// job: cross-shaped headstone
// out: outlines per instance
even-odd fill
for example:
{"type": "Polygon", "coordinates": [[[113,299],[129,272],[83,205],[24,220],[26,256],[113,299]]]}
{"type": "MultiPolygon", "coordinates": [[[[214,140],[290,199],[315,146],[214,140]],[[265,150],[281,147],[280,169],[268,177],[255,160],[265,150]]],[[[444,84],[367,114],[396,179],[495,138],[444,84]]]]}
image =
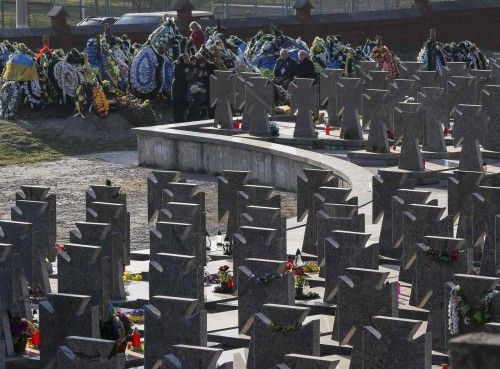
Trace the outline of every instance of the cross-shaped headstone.
{"type": "Polygon", "coordinates": [[[386,251],[390,254],[393,247],[392,242],[391,224],[392,220],[392,205],[391,200],[392,196],[397,195],[397,191],[402,188],[411,189],[415,187],[415,181],[407,178],[407,173],[401,172],[395,172],[384,170],[380,170],[378,176],[374,176],[372,184],[373,192],[372,217],[373,224],[375,224],[383,217],[379,241],[381,255],[386,255],[386,251]]]}
{"type": "Polygon", "coordinates": [[[365,89],[386,89],[389,87],[390,79],[388,71],[378,70],[369,70],[363,77],[364,85],[365,89]]]}
{"type": "Polygon", "coordinates": [[[484,244],[482,248],[481,275],[494,276],[500,271],[500,261],[494,261],[500,252],[496,247],[495,237],[496,233],[496,215],[500,213],[500,187],[488,186],[478,186],[477,191],[472,196],[472,241],[477,240],[484,236],[484,244]]]}
{"type": "Polygon", "coordinates": [[[423,139],[422,145],[424,150],[434,152],[446,152],[447,150],[443,134],[443,126],[448,129],[450,128],[449,117],[446,107],[445,94],[445,89],[434,87],[424,87],[418,92],[417,101],[422,104],[426,115],[423,139]]]}
{"type": "Polygon", "coordinates": [[[338,345],[351,345],[353,348],[351,356],[350,369],[360,368],[362,360],[362,352],[361,348],[362,340],[362,330],[363,326],[369,324],[373,316],[380,315],[398,317],[398,304],[396,288],[396,283],[386,283],[390,272],[357,268],[347,268],[345,273],[339,277],[338,300],[333,329],[332,338],[340,343],[338,345]]]}
{"type": "Polygon", "coordinates": [[[217,366],[217,362],[223,351],[222,349],[205,347],[201,346],[181,345],[173,345],[172,352],[164,357],[164,362],[167,369],[222,369],[222,367],[217,366]]]}
{"type": "Polygon", "coordinates": [[[276,369],[336,369],[340,361],[340,360],[334,358],[322,357],[318,357],[306,355],[294,354],[286,354],[284,363],[276,366],[276,369]]]}
{"type": "Polygon", "coordinates": [[[459,163],[459,170],[477,171],[481,171],[483,161],[479,146],[479,141],[482,135],[484,124],[486,118],[482,106],[478,105],[467,105],[459,104],[454,110],[454,123],[453,135],[456,147],[458,146],[462,146],[459,163]]]}
{"type": "Polygon", "coordinates": [[[245,259],[245,266],[240,266],[237,271],[238,287],[238,327],[241,334],[249,334],[254,320],[254,314],[261,312],[263,304],[270,303],[288,305],[293,305],[295,301],[294,278],[293,273],[288,273],[286,269],[286,262],[280,261],[252,258],[245,259]]]}
{"type": "Polygon", "coordinates": [[[103,250],[102,255],[108,257],[110,265],[110,273],[109,277],[110,283],[110,296],[114,299],[123,299],[126,297],[123,280],[123,271],[125,263],[123,259],[122,250],[118,242],[118,239],[115,234],[111,232],[111,225],[108,223],[98,223],[78,222],[75,223],[77,230],[70,230],[70,242],[77,244],[101,246],[103,250]]]}
{"type": "Polygon", "coordinates": [[[65,251],[58,254],[58,292],[67,294],[86,295],[91,297],[90,306],[98,306],[102,315],[106,312],[110,302],[110,280],[109,278],[111,266],[108,257],[103,255],[103,248],[100,246],[94,246],[74,244],[69,243],[65,245],[65,251]]]}
{"type": "Polygon", "coordinates": [[[313,232],[314,224],[312,212],[314,198],[314,194],[318,191],[319,187],[328,186],[334,181],[332,172],[327,170],[314,169],[310,168],[304,168],[299,174],[297,178],[297,220],[302,221],[307,214],[308,216],[302,248],[302,252],[314,254],[318,251],[313,239],[313,232]]]}
{"type": "MultiPolygon", "coordinates": [[[[251,258],[265,259],[282,261],[286,260],[286,249],[283,241],[277,238],[277,229],[256,227],[242,226],[233,237],[233,267],[236,272],[240,266],[246,266],[246,259],[251,258]]],[[[237,286],[237,280],[235,280],[235,286],[237,286]]]]}
{"type": "Polygon", "coordinates": [[[324,301],[331,303],[337,302],[336,296],[339,290],[339,277],[345,273],[347,268],[354,267],[369,269],[378,269],[378,261],[379,253],[378,244],[365,245],[369,239],[371,234],[346,231],[334,231],[329,238],[325,240],[324,252],[325,258],[325,286],[324,301]]]}
{"type": "Polygon", "coordinates": [[[420,171],[424,170],[423,158],[420,150],[419,141],[422,137],[425,123],[425,113],[421,104],[417,103],[411,103],[399,102],[394,110],[394,117],[395,135],[397,141],[402,140],[401,151],[399,156],[398,167],[400,169],[411,171],[420,171]]]}
{"type": "Polygon", "coordinates": [[[39,346],[40,356],[40,364],[42,368],[52,369],[57,367],[57,350],[60,345],[65,345],[67,336],[77,336],[92,337],[96,338],[100,335],[98,326],[99,308],[90,306],[90,296],[55,293],[49,293],[46,300],[39,302],[39,328],[42,339],[39,346]]]}
{"type": "MultiPolygon", "coordinates": [[[[56,241],[57,235],[57,224],[56,217],[57,219],[56,202],[56,194],[50,192],[50,187],[39,186],[29,185],[22,185],[21,190],[17,191],[15,196],[16,200],[20,200],[39,201],[47,202],[49,205],[50,221],[49,244],[54,245],[56,241]]],[[[55,254],[52,254],[52,257],[48,260],[55,261],[55,254]]]]}
{"type": "Polygon", "coordinates": [[[498,334],[474,333],[466,334],[452,339],[449,344],[450,350],[450,367],[455,368],[480,369],[485,368],[495,368],[500,367],[500,342],[498,334]]]}
{"type": "Polygon", "coordinates": [[[234,98],[231,103],[234,108],[239,111],[243,110],[245,105],[246,95],[246,82],[252,77],[260,77],[260,73],[248,72],[242,72],[240,73],[236,72],[236,77],[234,80],[234,92],[233,96],[234,98]]]}
{"type": "Polygon", "coordinates": [[[475,78],[476,92],[476,99],[475,103],[481,105],[483,96],[482,92],[487,85],[491,85],[494,81],[493,80],[492,70],[482,70],[472,69],[468,72],[475,78]]]}
{"type": "Polygon", "coordinates": [[[498,121],[500,121],[500,85],[487,85],[481,90],[483,108],[489,118],[486,122],[484,129],[483,147],[488,150],[495,151],[500,151],[500,131],[497,129],[498,121]]]}
{"type": "Polygon", "coordinates": [[[43,251],[39,242],[38,234],[33,232],[33,226],[31,223],[0,220],[0,243],[11,244],[13,247],[13,252],[20,255],[22,259],[21,265],[23,274],[27,278],[29,285],[33,288],[41,288],[46,292],[51,292],[48,273],[48,264],[43,256],[43,251]]]}
{"type": "Polygon", "coordinates": [[[92,202],[101,202],[110,203],[123,204],[126,206],[127,202],[126,198],[126,194],[122,192],[120,186],[106,185],[92,185],[85,191],[86,199],[86,208],[88,208],[92,202]]]}
{"type": "MultiPolygon", "coordinates": [[[[150,260],[156,260],[156,255],[160,253],[170,253],[195,256],[198,263],[202,266],[200,251],[196,243],[196,236],[193,232],[193,227],[191,224],[170,222],[157,222],[155,228],[150,231],[150,260]]],[[[204,249],[202,253],[206,253],[204,249]]]]}
{"type": "Polygon", "coordinates": [[[447,325],[442,316],[445,299],[443,288],[447,282],[451,281],[454,274],[469,274],[472,270],[472,250],[465,248],[465,239],[430,236],[426,236],[422,243],[417,244],[416,249],[416,255],[415,270],[410,297],[410,304],[429,311],[428,320],[428,331],[432,332],[432,348],[441,352],[445,352],[445,337],[444,333],[447,328],[447,325]]]}
{"type": "MultiPolygon", "coordinates": [[[[333,204],[325,203],[317,213],[316,235],[317,239],[317,257],[318,263],[321,267],[325,265],[325,240],[332,237],[332,232],[338,230],[356,232],[365,232],[365,214],[361,213],[358,213],[358,205],[342,204],[333,204]]],[[[325,272],[320,270],[320,276],[323,277],[325,272]]]]}
{"type": "Polygon", "coordinates": [[[272,207],[255,206],[251,205],[246,207],[245,211],[240,216],[240,226],[263,227],[269,227],[277,230],[277,238],[282,240],[286,247],[287,238],[286,233],[287,229],[286,224],[286,218],[281,215],[281,209],[272,207]]]}
{"type": "Polygon", "coordinates": [[[242,123],[244,129],[249,131],[250,135],[261,136],[270,136],[270,126],[268,114],[273,111],[274,99],[274,88],[272,83],[268,79],[260,77],[251,77],[246,81],[245,93],[246,97],[245,106],[242,123]]]}
{"type": "Polygon", "coordinates": [[[157,253],[154,261],[150,261],[149,266],[149,275],[150,279],[149,288],[150,301],[153,296],[164,296],[181,297],[197,299],[199,304],[200,310],[203,306],[204,302],[203,282],[203,267],[200,267],[195,256],[184,255],[165,253],[157,253]]]}
{"type": "Polygon", "coordinates": [[[448,103],[448,113],[451,113],[456,106],[460,104],[476,104],[476,93],[475,78],[470,76],[453,76],[447,81],[448,103]]]}
{"type": "Polygon", "coordinates": [[[129,215],[126,210],[126,206],[122,204],[107,203],[101,202],[92,202],[86,211],[86,221],[92,223],[109,223],[111,226],[111,232],[114,233],[121,250],[122,259],[127,265],[130,264],[130,220],[129,215]]]}
{"type": "Polygon", "coordinates": [[[407,97],[416,97],[416,83],[414,79],[395,79],[389,84],[388,88],[391,101],[391,122],[390,129],[394,130],[394,113],[393,109],[397,106],[398,103],[405,101],[407,97]]]}
{"type": "Polygon", "coordinates": [[[436,71],[427,71],[419,70],[414,73],[414,78],[417,82],[417,89],[420,90],[424,87],[442,87],[443,83],[442,78],[436,71]]]}
{"type": "Polygon", "coordinates": [[[398,66],[399,74],[399,78],[404,79],[408,79],[413,78],[413,77],[418,70],[421,70],[422,66],[421,62],[408,61],[404,61],[398,66]]]}
{"type": "Polygon", "coordinates": [[[149,304],[144,307],[144,328],[145,334],[144,338],[146,343],[144,360],[145,368],[155,368],[160,367],[163,357],[166,353],[171,352],[173,345],[179,344],[207,346],[207,314],[205,310],[200,310],[198,300],[194,299],[168,296],[153,296],[149,304]],[[169,331],[171,334],[164,334],[169,331]]]}
{"type": "Polygon", "coordinates": [[[247,368],[250,369],[274,369],[276,365],[282,363],[286,354],[293,353],[316,356],[320,356],[320,324],[319,320],[313,320],[306,324],[302,324],[309,313],[310,308],[273,304],[265,304],[261,312],[255,314],[250,343],[247,368]]]}
{"type": "Polygon", "coordinates": [[[192,251],[187,252],[188,254],[195,255],[199,258],[201,265],[206,265],[206,228],[203,223],[205,217],[200,214],[201,210],[201,205],[193,203],[168,202],[160,212],[157,219],[161,222],[183,224],[187,224],[191,225],[190,230],[190,236],[194,238],[188,240],[194,244],[187,247],[192,251]]]}
{"type": "Polygon", "coordinates": [[[180,172],[176,171],[167,171],[153,170],[148,174],[147,179],[148,215],[148,221],[154,221],[154,218],[157,212],[161,210],[162,206],[162,192],[165,187],[167,183],[181,181],[185,181],[180,178],[180,172]]]}
{"type": "Polygon", "coordinates": [[[459,215],[459,221],[457,227],[457,237],[464,238],[466,243],[466,247],[469,248],[473,246],[476,242],[473,236],[473,214],[472,209],[473,193],[477,192],[480,185],[484,177],[484,172],[466,171],[454,171],[453,177],[448,177],[448,213],[454,215],[459,215]]]}
{"type": "Polygon", "coordinates": [[[452,76],[466,76],[467,72],[467,66],[465,62],[447,62],[445,66],[443,67],[442,72],[443,79],[446,81],[450,80],[452,76]]]}
{"type": "Polygon", "coordinates": [[[14,253],[14,249],[12,245],[8,244],[0,244],[0,279],[2,282],[2,288],[0,288],[0,304],[4,309],[9,311],[13,316],[30,317],[31,315],[28,290],[28,284],[26,279],[22,272],[21,265],[21,258],[19,254],[14,253]]]}
{"type": "MultiPolygon", "coordinates": [[[[251,205],[258,206],[266,206],[278,208],[281,208],[281,195],[274,193],[274,187],[270,186],[256,185],[247,184],[243,186],[242,190],[237,192],[237,217],[239,222],[240,216],[244,211],[247,207],[251,205]]],[[[240,225],[238,222],[238,226],[240,225]]]]}
{"type": "Polygon", "coordinates": [[[363,90],[362,80],[359,78],[340,78],[339,82],[337,82],[337,103],[338,115],[341,116],[341,126],[340,137],[347,140],[363,140],[363,132],[360,119],[361,107],[361,97],[363,90]]]}
{"type": "MultiPolygon", "coordinates": [[[[51,242],[50,228],[51,224],[50,215],[50,208],[48,202],[24,200],[16,200],[16,206],[11,208],[11,219],[15,221],[31,223],[33,232],[36,234],[36,239],[37,243],[41,249],[41,255],[44,260],[53,261],[56,253],[55,248],[55,244],[51,242]]],[[[48,266],[50,270],[50,264],[48,266]]]]}
{"type": "Polygon", "coordinates": [[[370,129],[366,149],[367,152],[386,153],[390,152],[387,132],[387,128],[390,127],[391,118],[390,101],[390,95],[388,90],[382,90],[368,89],[362,96],[363,122],[363,126],[370,129]]]}
{"type": "Polygon", "coordinates": [[[291,102],[297,107],[297,114],[294,132],[294,137],[303,138],[314,138],[318,136],[315,130],[315,126],[312,115],[317,113],[319,109],[319,103],[318,90],[314,80],[306,78],[296,78],[290,84],[289,88],[291,96],[291,102]]]}
{"type": "Polygon", "coordinates": [[[70,336],[66,337],[66,346],[59,346],[57,353],[57,368],[74,369],[92,368],[93,369],[125,369],[126,359],[125,353],[118,353],[112,354],[114,348],[116,343],[115,341],[86,337],[70,336]]]}
{"type": "Polygon", "coordinates": [[[378,62],[370,60],[368,61],[360,61],[356,67],[356,68],[358,72],[359,76],[363,76],[369,73],[369,71],[373,70],[377,70],[378,66],[378,62]]]}
{"type": "Polygon", "coordinates": [[[386,369],[411,368],[431,369],[432,365],[432,354],[431,343],[433,336],[428,332],[421,332],[421,328],[424,322],[420,320],[403,319],[384,316],[373,316],[371,324],[363,327],[362,350],[362,369],[375,369],[382,368],[386,369]]]}
{"type": "Polygon", "coordinates": [[[224,170],[221,176],[218,177],[218,218],[220,223],[225,218],[227,218],[227,226],[226,235],[230,240],[237,229],[238,220],[237,217],[237,193],[242,189],[244,184],[246,183],[250,172],[246,171],[224,170]]]}
{"type": "Polygon", "coordinates": [[[451,215],[442,217],[447,207],[442,207],[437,205],[417,204],[410,204],[408,210],[403,213],[402,223],[403,225],[403,239],[401,243],[402,249],[401,266],[399,276],[399,280],[404,282],[411,283],[414,275],[416,254],[416,244],[424,241],[424,237],[430,235],[448,237],[452,236],[453,230],[453,226],[455,217],[451,215]]]}
{"type": "Polygon", "coordinates": [[[233,83],[233,72],[229,71],[216,70],[210,77],[210,106],[215,108],[214,124],[219,125],[224,129],[233,129],[233,123],[231,107],[231,101],[234,90],[233,83]]]}
{"type": "Polygon", "coordinates": [[[336,127],[340,127],[339,121],[336,119],[338,110],[337,107],[337,82],[339,82],[341,77],[344,73],[344,69],[332,69],[326,68],[321,72],[320,77],[320,105],[326,107],[328,118],[328,122],[330,126],[336,127]]]}
{"type": "MultiPolygon", "coordinates": [[[[392,196],[392,221],[390,226],[392,233],[392,249],[386,250],[386,256],[397,258],[401,258],[402,250],[400,246],[403,239],[403,213],[409,210],[410,204],[425,204],[431,194],[431,191],[418,190],[412,189],[401,189],[396,191],[398,195],[392,196]]],[[[427,203],[428,205],[432,205],[432,203],[427,203]]],[[[437,206],[437,200],[435,204],[437,206]]]]}
{"type": "Polygon", "coordinates": [[[488,309],[489,317],[482,320],[476,321],[472,314],[468,315],[463,313],[461,308],[457,313],[457,325],[458,331],[450,332],[449,328],[446,331],[446,350],[449,350],[449,339],[461,335],[477,332],[481,332],[485,330],[485,324],[489,322],[500,322],[500,296],[495,292],[500,281],[500,278],[487,277],[474,275],[459,274],[455,274],[453,280],[446,283],[445,296],[446,299],[443,308],[442,315],[443,319],[448,319],[448,324],[452,325],[448,313],[450,309],[450,300],[454,294],[453,290],[460,286],[460,294],[465,300],[457,307],[467,305],[470,312],[483,311],[484,307],[484,298],[490,293],[491,300],[488,304],[488,309]]]}

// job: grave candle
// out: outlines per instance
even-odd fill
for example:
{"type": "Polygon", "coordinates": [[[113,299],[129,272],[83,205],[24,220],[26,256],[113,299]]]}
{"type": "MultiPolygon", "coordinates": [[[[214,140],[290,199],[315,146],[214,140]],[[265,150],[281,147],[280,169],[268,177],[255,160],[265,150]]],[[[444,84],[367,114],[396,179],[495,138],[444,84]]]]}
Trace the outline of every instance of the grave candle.
{"type": "Polygon", "coordinates": [[[31,344],[35,347],[38,347],[40,343],[40,332],[38,331],[34,331],[36,332],[32,332],[31,340],[31,344]]]}
{"type": "Polygon", "coordinates": [[[132,334],[131,339],[132,343],[132,347],[137,348],[141,346],[141,338],[140,334],[136,328],[135,328],[132,334]]]}
{"type": "Polygon", "coordinates": [[[330,135],[331,129],[329,125],[325,125],[325,133],[326,135],[330,135]]]}

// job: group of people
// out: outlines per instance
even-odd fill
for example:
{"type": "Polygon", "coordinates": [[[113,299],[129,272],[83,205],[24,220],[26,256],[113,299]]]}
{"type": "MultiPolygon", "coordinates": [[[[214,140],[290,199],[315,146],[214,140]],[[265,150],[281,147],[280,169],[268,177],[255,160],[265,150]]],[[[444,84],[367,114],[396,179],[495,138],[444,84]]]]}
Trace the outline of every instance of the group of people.
{"type": "MultiPolygon", "coordinates": [[[[172,84],[171,96],[172,98],[175,122],[192,121],[213,118],[213,110],[210,106],[210,77],[214,72],[216,68],[214,64],[210,63],[202,54],[198,53],[191,57],[187,54],[182,54],[174,64],[174,78],[172,84]]],[[[193,21],[190,25],[191,34],[190,41],[197,51],[202,47],[205,41],[205,37],[200,25],[193,21]]]]}
{"type": "Polygon", "coordinates": [[[297,62],[289,56],[288,50],[282,49],[280,52],[280,56],[277,60],[274,69],[274,80],[275,84],[279,85],[286,89],[293,80],[295,78],[304,78],[317,79],[317,74],[313,63],[309,58],[307,52],[301,49],[298,53],[298,60],[297,62]]]}

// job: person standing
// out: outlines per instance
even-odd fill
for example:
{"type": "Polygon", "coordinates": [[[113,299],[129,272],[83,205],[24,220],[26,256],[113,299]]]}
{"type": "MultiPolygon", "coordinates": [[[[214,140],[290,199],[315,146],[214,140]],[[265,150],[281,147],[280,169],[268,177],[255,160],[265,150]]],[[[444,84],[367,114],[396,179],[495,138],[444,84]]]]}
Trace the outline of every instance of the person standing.
{"type": "Polygon", "coordinates": [[[287,89],[289,84],[293,80],[295,71],[296,63],[293,59],[289,57],[288,50],[284,49],[281,49],[280,56],[277,60],[274,69],[275,84],[279,85],[286,89],[287,89]]]}
{"type": "Polygon", "coordinates": [[[187,54],[182,54],[179,58],[175,63],[174,68],[174,78],[172,83],[171,92],[174,114],[174,120],[176,123],[185,121],[185,114],[187,109],[188,103],[188,75],[190,71],[189,58],[187,54]]]}
{"type": "Polygon", "coordinates": [[[317,79],[317,74],[315,69],[314,64],[309,58],[305,50],[300,50],[298,54],[299,61],[296,66],[294,76],[296,78],[304,78],[317,79]]]}
{"type": "Polygon", "coordinates": [[[190,36],[190,40],[191,42],[194,46],[197,51],[200,50],[200,49],[205,42],[205,36],[201,27],[198,23],[193,21],[192,23],[191,21],[189,28],[191,32],[190,36]]]}

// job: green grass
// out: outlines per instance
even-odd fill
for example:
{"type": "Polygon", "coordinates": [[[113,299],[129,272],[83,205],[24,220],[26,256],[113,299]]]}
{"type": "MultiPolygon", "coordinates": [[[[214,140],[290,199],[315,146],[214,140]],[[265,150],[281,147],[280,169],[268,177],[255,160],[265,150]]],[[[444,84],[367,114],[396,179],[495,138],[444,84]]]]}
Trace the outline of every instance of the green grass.
{"type": "Polygon", "coordinates": [[[0,166],[58,160],[65,156],[86,154],[95,152],[129,150],[135,148],[135,143],[129,142],[114,144],[98,144],[84,143],[80,142],[76,139],[58,139],[48,133],[30,131],[17,122],[0,121],[0,166]]]}

